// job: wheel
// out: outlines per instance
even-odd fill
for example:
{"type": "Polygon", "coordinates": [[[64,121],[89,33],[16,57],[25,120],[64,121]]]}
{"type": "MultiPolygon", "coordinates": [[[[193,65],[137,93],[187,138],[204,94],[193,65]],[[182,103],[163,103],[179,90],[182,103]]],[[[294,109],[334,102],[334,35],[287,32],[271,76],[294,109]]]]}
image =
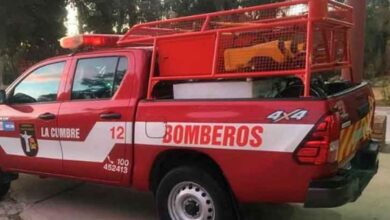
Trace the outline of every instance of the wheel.
{"type": "Polygon", "coordinates": [[[8,192],[10,188],[11,183],[9,182],[7,183],[1,183],[0,186],[0,199],[2,199],[8,192]]]}
{"type": "Polygon", "coordinates": [[[172,170],[162,179],[157,189],[156,198],[158,212],[160,219],[165,220],[236,220],[237,218],[235,204],[229,193],[221,183],[216,180],[213,176],[199,168],[195,167],[180,167],[172,170]]]}

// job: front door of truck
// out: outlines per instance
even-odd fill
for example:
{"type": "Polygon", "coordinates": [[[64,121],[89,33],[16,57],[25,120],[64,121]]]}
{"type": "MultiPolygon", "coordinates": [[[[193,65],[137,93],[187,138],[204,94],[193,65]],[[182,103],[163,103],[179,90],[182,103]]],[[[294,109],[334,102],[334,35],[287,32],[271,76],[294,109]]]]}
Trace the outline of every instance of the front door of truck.
{"type": "Polygon", "coordinates": [[[62,153],[59,140],[55,137],[50,136],[50,130],[57,128],[57,118],[60,105],[57,99],[60,93],[61,79],[65,79],[66,61],[60,60],[58,61],[44,64],[36,68],[25,76],[19,81],[10,87],[8,91],[7,105],[0,105],[0,143],[2,150],[2,162],[4,167],[24,171],[28,171],[50,173],[58,173],[62,171],[62,153]]]}
{"type": "Polygon", "coordinates": [[[119,181],[131,172],[132,144],[132,124],[134,113],[135,102],[131,101],[132,89],[131,58],[128,54],[116,55],[76,56],[72,63],[73,75],[66,85],[69,92],[68,100],[61,105],[58,123],[58,136],[60,137],[64,160],[63,165],[65,174],[68,175],[87,179],[109,181],[119,181]]]}

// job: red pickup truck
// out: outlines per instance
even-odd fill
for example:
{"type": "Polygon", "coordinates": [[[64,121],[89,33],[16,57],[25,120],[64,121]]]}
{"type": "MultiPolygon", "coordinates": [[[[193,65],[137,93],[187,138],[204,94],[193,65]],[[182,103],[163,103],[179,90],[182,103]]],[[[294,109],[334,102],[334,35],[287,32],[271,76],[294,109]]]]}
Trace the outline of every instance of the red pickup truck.
{"type": "Polygon", "coordinates": [[[52,58],[33,66],[18,78],[7,90],[0,93],[0,195],[5,195],[19,172],[45,176],[76,179],[152,191],[156,198],[160,219],[208,219],[223,220],[239,218],[237,204],[241,202],[303,203],[307,207],[336,207],[356,200],[378,170],[378,145],[370,140],[371,128],[375,105],[372,92],[366,83],[353,83],[343,79],[342,75],[351,74],[348,35],[352,22],[349,18],[352,8],[334,1],[322,1],[327,10],[318,10],[319,4],[311,0],[299,0],[143,24],[134,27],[125,36],[103,35],[83,35],[61,39],[62,47],[77,49],[69,55],[52,58]]]}

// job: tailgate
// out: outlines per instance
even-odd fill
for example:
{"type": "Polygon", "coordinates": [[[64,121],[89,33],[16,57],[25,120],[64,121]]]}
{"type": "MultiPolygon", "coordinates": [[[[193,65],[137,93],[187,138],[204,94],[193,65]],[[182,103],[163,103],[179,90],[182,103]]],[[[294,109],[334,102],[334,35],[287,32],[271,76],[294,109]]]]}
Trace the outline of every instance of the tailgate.
{"type": "Polygon", "coordinates": [[[367,83],[363,83],[357,86],[330,97],[329,98],[330,110],[339,112],[341,119],[341,128],[339,148],[337,159],[340,164],[348,160],[353,156],[363,143],[371,138],[371,129],[372,121],[374,116],[375,100],[371,89],[367,83]]]}

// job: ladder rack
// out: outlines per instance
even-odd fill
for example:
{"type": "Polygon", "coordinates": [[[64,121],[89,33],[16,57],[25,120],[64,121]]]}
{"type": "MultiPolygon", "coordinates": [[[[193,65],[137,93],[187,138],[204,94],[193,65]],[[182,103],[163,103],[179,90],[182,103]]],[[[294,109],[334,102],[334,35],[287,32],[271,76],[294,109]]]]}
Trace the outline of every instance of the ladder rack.
{"type": "Polygon", "coordinates": [[[149,46],[153,47],[148,93],[148,99],[153,99],[153,89],[159,83],[165,81],[198,80],[233,79],[253,78],[279,76],[295,76],[300,78],[305,86],[304,96],[310,96],[310,85],[312,73],[340,69],[351,72],[351,64],[349,36],[353,23],[353,7],[331,0],[292,0],[277,3],[179,18],[140,24],[135,26],[118,42],[118,46],[149,46]]]}

